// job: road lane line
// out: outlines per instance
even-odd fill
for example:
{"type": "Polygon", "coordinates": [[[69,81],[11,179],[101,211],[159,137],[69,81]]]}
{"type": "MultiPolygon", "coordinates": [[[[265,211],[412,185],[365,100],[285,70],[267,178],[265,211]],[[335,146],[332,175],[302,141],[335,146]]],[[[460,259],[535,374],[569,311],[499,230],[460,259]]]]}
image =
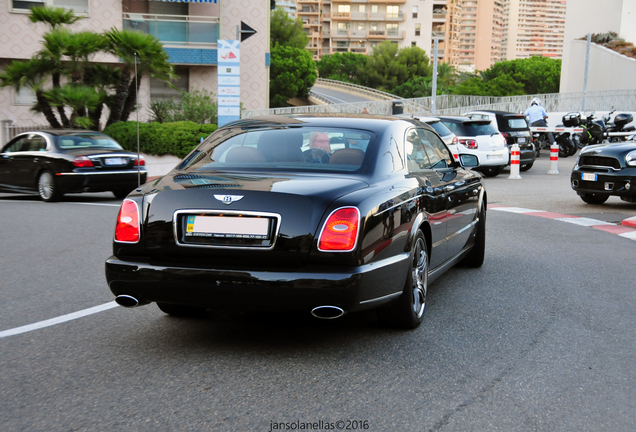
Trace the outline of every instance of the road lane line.
{"type": "Polygon", "coordinates": [[[119,306],[113,301],[108,303],[83,310],[58,317],[23,326],[7,330],[0,331],[0,339],[6,337],[28,332],[62,323],[97,313],[114,308],[119,306]]]}

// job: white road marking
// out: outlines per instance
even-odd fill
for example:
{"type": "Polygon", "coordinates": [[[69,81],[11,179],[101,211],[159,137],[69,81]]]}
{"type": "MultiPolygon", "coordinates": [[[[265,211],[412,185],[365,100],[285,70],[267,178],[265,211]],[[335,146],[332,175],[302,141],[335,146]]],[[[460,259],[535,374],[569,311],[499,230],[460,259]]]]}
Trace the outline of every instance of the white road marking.
{"type": "Polygon", "coordinates": [[[114,308],[119,306],[113,301],[108,303],[58,317],[23,326],[7,330],[0,331],[0,339],[2,338],[19,334],[51,326],[76,319],[93,314],[114,308]]]}
{"type": "Polygon", "coordinates": [[[516,207],[493,207],[488,209],[489,211],[492,210],[508,212],[515,213],[531,213],[529,212],[535,213],[544,212],[546,211],[538,210],[534,210],[516,207]]]}
{"type": "Polygon", "coordinates": [[[636,241],[636,231],[631,231],[633,232],[630,232],[619,234],[619,236],[632,240],[636,241]]]}
{"type": "Polygon", "coordinates": [[[609,225],[614,225],[616,224],[603,221],[588,218],[580,217],[575,217],[573,218],[556,218],[555,220],[566,222],[578,225],[590,227],[590,226],[609,225]]]}

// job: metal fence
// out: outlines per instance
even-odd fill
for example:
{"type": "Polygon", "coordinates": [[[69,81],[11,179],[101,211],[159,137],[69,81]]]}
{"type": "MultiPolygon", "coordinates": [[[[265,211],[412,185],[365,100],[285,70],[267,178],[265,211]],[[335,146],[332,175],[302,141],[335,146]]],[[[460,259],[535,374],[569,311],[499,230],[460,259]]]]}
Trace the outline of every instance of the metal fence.
{"type": "MultiPolygon", "coordinates": [[[[468,111],[481,110],[498,110],[512,112],[521,112],[525,111],[534,97],[538,97],[547,112],[558,112],[581,111],[584,92],[575,93],[559,93],[502,97],[484,96],[442,95],[435,98],[435,114],[444,115],[459,115],[468,111]]],[[[365,107],[373,114],[392,114],[394,105],[401,105],[404,113],[411,113],[432,114],[432,97],[409,99],[394,98],[389,100],[307,106],[278,108],[263,110],[242,110],[242,118],[246,118],[261,115],[284,114],[328,113],[360,113],[365,107]]],[[[624,111],[636,111],[636,90],[609,90],[607,91],[587,92],[586,111],[609,111],[613,109],[624,111]]],[[[327,84],[333,80],[321,80],[327,84]]],[[[362,92],[363,87],[356,90],[362,92]]],[[[322,101],[328,103],[327,99],[322,101]]],[[[314,97],[319,95],[310,95],[314,97]]]]}
{"type": "Polygon", "coordinates": [[[54,129],[50,124],[42,125],[15,125],[10,121],[2,121],[0,125],[2,125],[2,129],[0,132],[0,145],[2,145],[9,141],[19,134],[25,132],[37,130],[49,130],[54,129]]]}

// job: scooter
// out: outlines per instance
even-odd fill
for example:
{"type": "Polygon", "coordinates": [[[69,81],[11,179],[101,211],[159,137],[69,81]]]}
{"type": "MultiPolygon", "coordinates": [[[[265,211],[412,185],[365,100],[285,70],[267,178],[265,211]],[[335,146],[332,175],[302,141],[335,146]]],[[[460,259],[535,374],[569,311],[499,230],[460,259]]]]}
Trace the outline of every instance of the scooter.
{"type": "MultiPolygon", "coordinates": [[[[616,115],[614,119],[614,123],[608,123],[607,128],[608,134],[612,132],[631,132],[636,131],[636,127],[632,126],[624,127],[633,121],[633,115],[629,113],[622,113],[616,115]]],[[[617,136],[609,137],[609,142],[620,142],[625,141],[630,139],[630,135],[625,135],[621,136],[617,136]]]]}

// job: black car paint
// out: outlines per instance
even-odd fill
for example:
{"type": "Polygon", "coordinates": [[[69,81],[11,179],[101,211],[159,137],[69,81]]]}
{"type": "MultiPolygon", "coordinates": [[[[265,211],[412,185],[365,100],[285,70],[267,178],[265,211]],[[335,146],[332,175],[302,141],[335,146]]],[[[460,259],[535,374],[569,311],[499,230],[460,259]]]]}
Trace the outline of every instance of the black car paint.
{"type": "Polygon", "coordinates": [[[636,166],[627,166],[626,157],[629,153],[636,152],[636,142],[631,142],[603,144],[585,147],[581,152],[571,174],[571,186],[579,195],[588,194],[603,196],[617,196],[628,202],[636,202],[636,166]],[[597,181],[586,181],[582,179],[584,173],[592,173],[597,175],[597,181]],[[605,189],[611,185],[611,189],[605,189]]]}
{"type": "MultiPolygon", "coordinates": [[[[188,187],[187,176],[177,170],[143,186],[141,192],[134,192],[128,197],[137,203],[142,212],[141,241],[137,244],[113,243],[113,256],[106,261],[106,278],[113,294],[134,296],[144,302],[165,302],[217,309],[260,310],[308,310],[321,305],[337,306],[348,312],[376,307],[401,295],[405,283],[412,239],[419,228],[426,236],[431,258],[430,282],[469,253],[473,243],[478,211],[486,201],[481,176],[454,163],[452,167],[415,173],[405,170],[405,157],[397,146],[405,140],[407,130],[414,127],[433,130],[419,121],[384,117],[373,118],[298,116],[295,123],[317,126],[339,126],[370,131],[377,136],[376,145],[359,172],[350,174],[269,172],[213,172],[209,174],[214,184],[203,188],[188,187]],[[281,224],[278,238],[272,251],[254,248],[185,247],[176,245],[175,211],[185,209],[212,211],[255,211],[281,214],[281,224]],[[358,243],[352,252],[318,252],[317,238],[326,218],[333,210],[344,206],[356,206],[361,214],[358,243]],[[245,197],[229,206],[214,198],[213,194],[239,194],[245,197]]],[[[221,128],[207,139],[213,139],[223,134],[232,135],[231,129],[257,127],[287,127],[295,122],[282,116],[279,123],[270,117],[266,119],[249,119],[221,128]]]]}
{"type": "MultiPolygon", "coordinates": [[[[95,192],[123,190],[133,190],[137,185],[138,170],[134,164],[137,154],[120,149],[85,149],[69,150],[61,149],[57,143],[58,137],[67,134],[82,133],[77,130],[56,130],[31,132],[20,134],[7,143],[0,154],[0,191],[12,193],[32,193],[37,192],[37,184],[39,175],[44,171],[49,171],[55,176],[56,184],[62,194],[67,193],[95,192]],[[36,136],[43,137],[47,143],[46,151],[38,151],[4,152],[11,144],[26,136],[36,136]],[[122,156],[129,159],[128,165],[115,169],[101,166],[97,156],[122,156]],[[87,168],[79,168],[72,165],[76,156],[94,157],[95,167],[87,168]]],[[[145,167],[140,167],[139,171],[141,183],[146,181],[147,171],[145,167]]]]}

